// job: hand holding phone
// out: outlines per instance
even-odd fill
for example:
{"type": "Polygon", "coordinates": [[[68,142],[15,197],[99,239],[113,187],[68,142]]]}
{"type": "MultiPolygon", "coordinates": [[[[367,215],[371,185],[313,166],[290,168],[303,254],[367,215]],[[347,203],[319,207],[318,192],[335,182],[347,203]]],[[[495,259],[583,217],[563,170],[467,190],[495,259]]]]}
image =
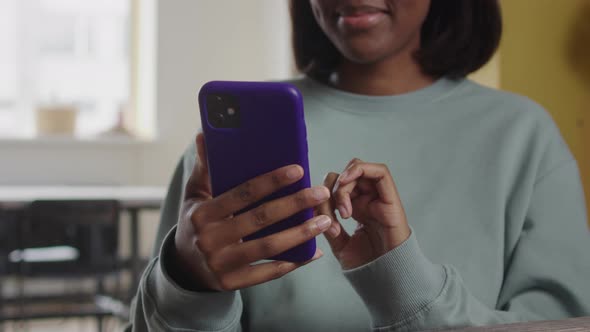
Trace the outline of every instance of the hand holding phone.
{"type": "Polygon", "coordinates": [[[175,239],[176,252],[173,258],[173,276],[184,288],[195,289],[189,285],[198,285],[197,290],[234,290],[244,288],[278,278],[322,256],[321,250],[317,250],[310,260],[303,262],[276,261],[253,265],[251,264],[262,259],[269,258],[312,239],[327,230],[332,222],[325,216],[317,216],[297,226],[263,237],[244,242],[241,239],[302,210],[315,207],[328,199],[330,194],[327,188],[323,186],[303,189],[293,194],[269,201],[250,210],[237,214],[248,206],[273,193],[300,180],[304,175],[303,169],[297,165],[289,165],[256,177],[214,198],[210,187],[209,170],[205,161],[205,149],[203,137],[201,133],[197,137],[198,159],[185,190],[185,197],[175,239]]]}
{"type": "MultiPolygon", "coordinates": [[[[199,103],[206,150],[206,159],[209,169],[212,196],[216,197],[261,175],[289,165],[300,165],[304,172],[300,179],[267,195],[251,201],[249,205],[234,214],[253,209],[259,205],[297,192],[310,187],[310,175],[308,161],[308,151],[303,106],[303,97],[296,87],[287,83],[275,82],[243,82],[213,81],[204,85],[199,92],[199,103]]],[[[254,233],[243,237],[244,241],[261,238],[299,225],[313,217],[313,209],[307,208],[299,211],[254,233]]],[[[316,251],[315,238],[269,258],[282,261],[300,262],[310,260],[316,251]]]]}

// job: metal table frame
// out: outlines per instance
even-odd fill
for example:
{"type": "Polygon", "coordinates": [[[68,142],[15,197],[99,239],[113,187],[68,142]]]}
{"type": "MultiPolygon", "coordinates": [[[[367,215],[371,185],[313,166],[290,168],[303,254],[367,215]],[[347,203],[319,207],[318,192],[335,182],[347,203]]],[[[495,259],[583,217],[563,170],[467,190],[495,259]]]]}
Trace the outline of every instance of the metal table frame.
{"type": "Polygon", "coordinates": [[[70,199],[80,200],[89,199],[114,199],[119,201],[121,205],[121,210],[128,214],[130,221],[130,250],[129,265],[131,273],[131,282],[129,299],[136,293],[141,273],[142,260],[140,256],[139,249],[140,213],[147,210],[159,210],[166,193],[165,187],[143,186],[4,186],[0,186],[0,209],[8,211],[23,211],[29,203],[35,200],[45,199],[49,200],[70,199]]]}

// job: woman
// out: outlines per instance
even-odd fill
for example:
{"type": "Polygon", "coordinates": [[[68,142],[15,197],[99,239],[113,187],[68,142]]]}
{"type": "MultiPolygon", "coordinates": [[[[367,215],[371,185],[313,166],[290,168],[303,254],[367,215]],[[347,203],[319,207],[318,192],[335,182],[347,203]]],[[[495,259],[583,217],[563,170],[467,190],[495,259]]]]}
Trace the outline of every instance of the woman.
{"type": "Polygon", "coordinates": [[[297,0],[291,2],[296,62],[306,77],[295,81],[305,99],[312,182],[323,184],[237,215],[243,207],[301,178],[303,169],[293,164],[261,176],[212,199],[201,135],[185,154],[174,175],[164,209],[158,241],[162,248],[145,272],[132,314],[134,330],[213,331],[396,331],[559,318],[589,314],[590,291],[586,283],[590,275],[588,260],[573,260],[590,252],[583,195],[576,163],[549,115],[530,100],[479,86],[463,78],[486,63],[497,47],[501,26],[497,1],[447,0],[297,0]],[[242,237],[309,206],[316,209],[316,216],[301,226],[255,241],[241,242],[242,237]],[[319,249],[313,259],[306,263],[272,262],[250,265],[317,236],[319,249]]]}

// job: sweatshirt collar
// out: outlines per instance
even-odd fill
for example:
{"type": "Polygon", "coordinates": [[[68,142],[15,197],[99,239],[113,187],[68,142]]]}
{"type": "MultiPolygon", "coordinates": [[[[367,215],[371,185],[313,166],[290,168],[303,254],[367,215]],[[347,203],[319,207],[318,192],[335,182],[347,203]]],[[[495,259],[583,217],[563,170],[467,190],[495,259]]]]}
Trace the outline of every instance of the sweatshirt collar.
{"type": "Polygon", "coordinates": [[[328,105],[332,108],[340,110],[364,113],[368,111],[373,112],[390,112],[397,109],[407,109],[409,105],[414,107],[419,104],[431,103],[435,103],[444,99],[452,95],[457,89],[461,85],[466,81],[465,79],[453,80],[446,78],[440,78],[430,85],[420,89],[404,94],[385,96],[371,96],[358,94],[342,91],[320,82],[306,76],[302,80],[307,92],[306,95],[328,105]]]}

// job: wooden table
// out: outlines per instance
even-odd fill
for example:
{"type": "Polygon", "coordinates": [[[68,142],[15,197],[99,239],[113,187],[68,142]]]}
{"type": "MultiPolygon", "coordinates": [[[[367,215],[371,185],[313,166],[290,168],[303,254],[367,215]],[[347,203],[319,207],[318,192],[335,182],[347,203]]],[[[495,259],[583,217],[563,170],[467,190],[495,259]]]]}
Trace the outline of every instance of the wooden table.
{"type": "Polygon", "coordinates": [[[130,257],[132,282],[130,291],[135,292],[138,284],[141,272],[141,259],[139,253],[139,213],[143,210],[159,210],[166,193],[166,187],[144,186],[0,186],[0,209],[11,211],[23,211],[29,203],[35,200],[80,200],[113,199],[120,202],[122,210],[130,214],[130,257]]]}

